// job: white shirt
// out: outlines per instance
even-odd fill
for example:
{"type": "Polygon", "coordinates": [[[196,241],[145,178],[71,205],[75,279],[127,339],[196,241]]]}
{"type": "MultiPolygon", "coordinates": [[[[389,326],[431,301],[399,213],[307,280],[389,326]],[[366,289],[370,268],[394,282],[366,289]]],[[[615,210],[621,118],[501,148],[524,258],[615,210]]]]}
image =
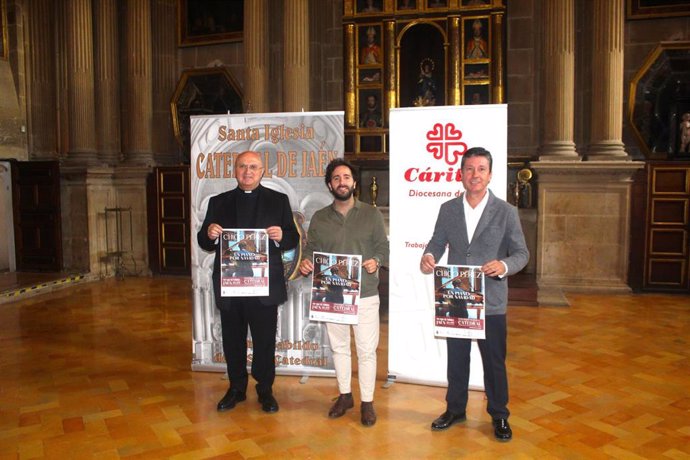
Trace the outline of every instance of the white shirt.
{"type": "MultiPolygon", "coordinates": [[[[488,202],[489,193],[487,191],[482,199],[474,209],[467,200],[465,192],[463,195],[463,205],[466,224],[468,241],[471,242],[478,223],[488,202]]],[[[501,278],[505,277],[508,273],[508,268],[506,263],[501,260],[500,262],[502,263],[506,272],[498,277],[501,278]]]]}
{"type": "Polygon", "coordinates": [[[482,199],[474,209],[467,200],[465,192],[463,195],[463,203],[467,232],[468,242],[471,242],[476,228],[488,201],[489,193],[487,191],[482,199]]]}

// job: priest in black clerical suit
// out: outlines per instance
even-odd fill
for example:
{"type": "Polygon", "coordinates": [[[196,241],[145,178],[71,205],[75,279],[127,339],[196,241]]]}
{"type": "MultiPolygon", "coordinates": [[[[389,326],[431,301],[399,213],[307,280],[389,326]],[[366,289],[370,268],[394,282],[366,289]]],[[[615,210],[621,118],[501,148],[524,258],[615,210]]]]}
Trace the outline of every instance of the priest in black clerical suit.
{"type": "Polygon", "coordinates": [[[284,194],[261,186],[260,182],[263,175],[263,166],[260,155],[256,152],[246,151],[237,157],[234,168],[239,187],[215,196],[209,200],[206,216],[197,236],[199,246],[208,251],[216,251],[212,278],[216,305],[220,309],[223,345],[230,385],[228,391],[218,404],[218,411],[231,410],[237,403],[245,400],[248,383],[247,362],[247,329],[251,331],[253,350],[251,373],[257,382],[256,389],[262,409],[266,412],[276,412],[279,407],[271,389],[275,378],[275,338],[277,326],[277,307],[287,299],[287,293],[281,256],[281,252],[294,248],[299,244],[299,235],[294,223],[288,197],[284,194]],[[219,241],[223,228],[259,228],[266,229],[269,239],[269,295],[261,297],[220,297],[220,279],[221,245],[219,241]]]}

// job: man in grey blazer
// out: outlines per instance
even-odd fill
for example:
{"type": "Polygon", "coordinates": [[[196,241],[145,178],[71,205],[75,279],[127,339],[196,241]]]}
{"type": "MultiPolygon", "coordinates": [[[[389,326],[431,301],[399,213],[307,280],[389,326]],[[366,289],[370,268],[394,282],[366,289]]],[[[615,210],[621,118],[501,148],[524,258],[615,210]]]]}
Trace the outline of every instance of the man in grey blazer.
{"type": "MultiPolygon", "coordinates": [[[[492,159],[490,152],[481,147],[468,149],[461,161],[462,181],[465,192],[459,197],[444,203],[440,209],[433,235],[425,250],[420,263],[422,273],[430,274],[448,246],[448,263],[454,265],[479,265],[485,275],[486,339],[478,341],[483,364],[485,392],[488,400],[487,411],[492,417],[495,437],[503,442],[513,438],[509,422],[507,373],[505,364],[507,331],[506,318],[508,286],[506,277],[520,271],[528,263],[529,255],[516,208],[495,196],[488,188],[491,179],[492,159]]],[[[448,387],[446,396],[447,410],[431,424],[432,430],[443,430],[458,422],[465,421],[469,382],[471,339],[447,338],[448,361],[447,366],[448,387]]]]}

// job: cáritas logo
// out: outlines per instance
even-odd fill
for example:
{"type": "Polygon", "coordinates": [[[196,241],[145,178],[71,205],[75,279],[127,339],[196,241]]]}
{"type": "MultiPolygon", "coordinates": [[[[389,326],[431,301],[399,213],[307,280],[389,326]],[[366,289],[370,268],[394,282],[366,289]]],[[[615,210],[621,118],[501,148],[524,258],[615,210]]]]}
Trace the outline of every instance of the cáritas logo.
{"type": "Polygon", "coordinates": [[[426,148],[428,152],[432,154],[435,159],[439,160],[443,159],[448,165],[454,165],[458,162],[460,158],[467,150],[467,145],[461,141],[462,135],[462,131],[456,128],[453,123],[447,123],[444,125],[440,123],[436,123],[432,129],[427,132],[426,136],[429,141],[426,148]]]}
{"type": "Polygon", "coordinates": [[[408,168],[404,174],[405,180],[409,182],[461,182],[462,177],[460,168],[455,166],[467,150],[467,145],[461,141],[462,135],[462,131],[456,128],[453,123],[436,123],[431,130],[427,131],[426,136],[428,141],[426,149],[437,160],[443,160],[448,166],[445,171],[433,170],[429,167],[423,170],[419,168],[415,167],[408,168]]]}

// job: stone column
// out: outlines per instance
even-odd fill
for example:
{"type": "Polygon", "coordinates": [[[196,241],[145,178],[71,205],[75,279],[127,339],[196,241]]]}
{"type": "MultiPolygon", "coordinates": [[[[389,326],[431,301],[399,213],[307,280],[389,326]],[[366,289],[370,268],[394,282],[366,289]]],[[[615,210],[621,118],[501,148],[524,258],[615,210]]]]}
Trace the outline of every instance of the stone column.
{"type": "Polygon", "coordinates": [[[57,85],[55,81],[56,61],[54,54],[54,40],[55,28],[53,0],[35,0],[30,7],[26,9],[28,30],[26,39],[32,50],[26,54],[27,70],[27,115],[29,126],[29,149],[32,153],[32,159],[56,159],[58,155],[58,121],[56,108],[57,104],[57,85]]]}
{"type": "Polygon", "coordinates": [[[309,38],[308,15],[308,0],[284,0],[284,76],[283,91],[284,109],[289,112],[306,111],[310,110],[309,84],[309,38]]]}
{"type": "Polygon", "coordinates": [[[245,111],[263,113],[269,111],[268,97],[269,83],[268,25],[269,21],[268,15],[267,0],[246,0],[244,7],[244,38],[245,82],[245,111]]]}
{"type": "Polygon", "coordinates": [[[114,165],[120,160],[120,87],[119,82],[120,74],[118,38],[118,0],[95,0],[94,12],[95,24],[95,37],[96,53],[95,72],[96,88],[95,92],[96,104],[96,124],[98,159],[102,162],[109,165],[114,165]]]}
{"type": "Polygon", "coordinates": [[[66,2],[67,14],[68,70],[69,143],[68,162],[82,166],[94,163],[97,159],[96,150],[95,97],[94,89],[93,30],[93,14],[91,0],[70,0],[66,2]]]}
{"type": "Polygon", "coordinates": [[[586,160],[629,160],[622,141],[623,110],[624,52],[624,0],[593,0],[592,21],[593,44],[592,55],[592,68],[596,70],[591,93],[591,138],[586,160]]]}
{"type": "Polygon", "coordinates": [[[153,164],[152,147],[152,74],[151,5],[149,0],[125,0],[125,7],[123,61],[125,74],[123,80],[124,93],[123,98],[122,128],[123,134],[123,152],[128,163],[148,165],[153,164]]]}
{"type": "Polygon", "coordinates": [[[580,160],[574,145],[574,85],[575,63],[574,0],[543,0],[544,23],[542,79],[544,84],[542,101],[543,107],[543,135],[539,161],[580,160]]]}
{"type": "Polygon", "coordinates": [[[177,0],[152,0],[152,17],[156,19],[151,23],[153,57],[152,64],[152,105],[153,109],[152,122],[152,147],[155,165],[180,163],[180,155],[179,148],[175,140],[171,118],[171,111],[170,104],[171,96],[175,91],[179,70],[177,66],[177,30],[169,24],[176,24],[177,18],[177,0]]]}
{"type": "Polygon", "coordinates": [[[69,51],[68,29],[69,19],[68,17],[70,13],[66,5],[70,0],[57,0],[54,8],[56,33],[54,39],[57,44],[53,52],[57,54],[56,71],[58,126],[58,147],[59,155],[62,159],[66,158],[70,141],[69,128],[71,121],[69,113],[69,65],[68,61],[69,51]]]}

